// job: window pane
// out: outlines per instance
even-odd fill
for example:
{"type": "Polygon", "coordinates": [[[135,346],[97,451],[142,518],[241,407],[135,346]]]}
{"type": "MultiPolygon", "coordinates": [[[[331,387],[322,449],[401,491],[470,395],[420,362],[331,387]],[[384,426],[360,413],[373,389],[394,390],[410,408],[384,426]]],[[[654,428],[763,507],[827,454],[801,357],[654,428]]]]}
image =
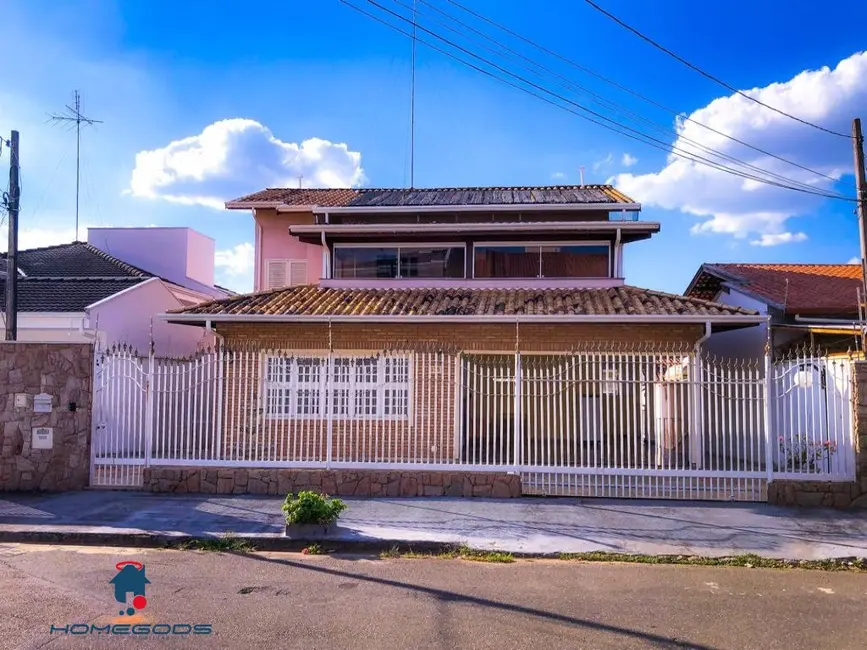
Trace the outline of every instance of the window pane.
{"type": "Polygon", "coordinates": [[[297,359],[298,381],[299,384],[319,384],[321,380],[320,372],[323,364],[323,360],[314,358],[303,359],[297,359]]]}
{"type": "Polygon", "coordinates": [[[354,248],[336,247],[334,251],[334,278],[397,278],[398,252],[396,248],[354,248]]]}
{"type": "Polygon", "coordinates": [[[609,248],[605,246],[560,246],[558,247],[543,247],[541,252],[542,264],[542,276],[552,278],[597,277],[609,277],[609,248]]]}
{"type": "Polygon", "coordinates": [[[540,247],[536,246],[529,247],[515,246],[479,246],[474,249],[474,278],[534,278],[539,276],[540,247]]]}
{"type": "Polygon", "coordinates": [[[464,278],[464,262],[465,252],[463,248],[414,248],[400,247],[400,273],[401,277],[437,278],[441,277],[456,278],[464,278]]]}
{"type": "Polygon", "coordinates": [[[378,359],[374,357],[369,358],[360,358],[356,360],[356,382],[363,383],[377,383],[378,377],[378,359]]]}

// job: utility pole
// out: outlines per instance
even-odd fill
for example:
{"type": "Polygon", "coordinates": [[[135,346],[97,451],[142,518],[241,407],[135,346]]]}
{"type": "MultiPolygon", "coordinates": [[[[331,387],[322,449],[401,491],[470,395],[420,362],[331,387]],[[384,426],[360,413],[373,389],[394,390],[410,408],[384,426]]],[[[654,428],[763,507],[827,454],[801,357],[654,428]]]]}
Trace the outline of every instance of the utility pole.
{"type": "Polygon", "coordinates": [[[860,237],[862,276],[862,297],[867,298],[867,222],[867,179],[865,177],[864,138],[862,134],[860,118],[854,118],[852,134],[853,140],[856,187],[857,211],[860,237]]]}
{"type": "Polygon", "coordinates": [[[18,219],[20,200],[19,171],[19,131],[12,130],[9,145],[10,155],[9,192],[7,200],[8,218],[8,240],[5,315],[6,326],[5,340],[14,342],[17,338],[17,278],[18,274],[17,263],[18,227],[18,219]]]}
{"type": "Polygon", "coordinates": [[[75,240],[79,241],[79,205],[80,183],[80,155],[81,127],[83,123],[86,126],[101,123],[103,121],[88,118],[82,115],[80,111],[80,94],[77,89],[74,93],[74,108],[68,105],[65,106],[67,112],[63,114],[50,114],[50,121],[57,123],[75,123],[77,143],[76,152],[76,196],[75,219],[75,240]]]}

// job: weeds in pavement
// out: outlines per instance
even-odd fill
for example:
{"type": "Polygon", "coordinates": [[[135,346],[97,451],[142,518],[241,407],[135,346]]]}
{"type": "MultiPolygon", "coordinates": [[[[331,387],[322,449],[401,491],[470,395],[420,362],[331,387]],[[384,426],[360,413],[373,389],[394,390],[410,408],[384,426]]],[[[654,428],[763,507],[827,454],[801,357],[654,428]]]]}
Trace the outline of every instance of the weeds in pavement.
{"type": "Polygon", "coordinates": [[[192,539],[181,543],[176,547],[180,550],[197,550],[213,552],[228,552],[243,553],[255,551],[255,547],[245,540],[237,537],[232,533],[225,533],[216,538],[192,539]]]}
{"type": "Polygon", "coordinates": [[[318,544],[314,543],[302,549],[302,554],[309,555],[321,555],[325,554],[325,550],[318,544]]]}
{"type": "Polygon", "coordinates": [[[754,554],[720,557],[710,557],[679,555],[639,555],[604,552],[587,552],[585,553],[563,553],[558,556],[560,560],[594,562],[616,562],[667,565],[724,566],[752,568],[775,568],[780,569],[795,568],[830,571],[850,571],[863,572],[867,571],[867,559],[854,557],[820,560],[796,560],[765,558],[754,554]]]}
{"type": "Polygon", "coordinates": [[[515,561],[514,556],[508,552],[473,549],[466,545],[460,545],[446,548],[436,552],[419,552],[411,550],[401,551],[399,547],[395,546],[390,549],[380,553],[380,558],[385,559],[462,559],[471,561],[495,563],[511,563],[515,561]]]}

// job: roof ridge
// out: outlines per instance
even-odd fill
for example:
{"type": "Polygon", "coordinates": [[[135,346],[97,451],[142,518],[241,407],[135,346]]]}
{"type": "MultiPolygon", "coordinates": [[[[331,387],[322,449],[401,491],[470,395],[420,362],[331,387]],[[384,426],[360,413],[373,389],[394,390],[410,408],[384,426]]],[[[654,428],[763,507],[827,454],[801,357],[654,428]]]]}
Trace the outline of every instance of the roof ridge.
{"type": "Polygon", "coordinates": [[[816,263],[800,262],[718,262],[716,263],[704,263],[708,266],[792,266],[817,266],[821,267],[840,266],[860,266],[860,263],[854,263],[846,262],[836,263],[820,262],[816,263]]]}
{"type": "Polygon", "coordinates": [[[128,263],[87,242],[82,242],[87,250],[118,266],[123,270],[126,270],[133,273],[141,274],[142,277],[158,277],[152,273],[128,263]]]}
{"type": "Polygon", "coordinates": [[[80,282],[87,281],[96,281],[100,282],[107,281],[129,281],[134,280],[138,281],[151,279],[157,276],[139,276],[130,275],[126,276],[19,276],[17,282],[29,282],[52,281],[56,282],[65,281],[76,281],[80,282]]]}
{"type": "Polygon", "coordinates": [[[614,184],[595,184],[535,185],[513,185],[475,186],[471,185],[459,186],[414,187],[410,188],[402,187],[354,187],[322,188],[266,187],[265,190],[275,190],[299,193],[307,191],[354,191],[358,192],[379,191],[443,191],[466,190],[522,190],[545,189],[581,189],[614,188],[614,184]]]}

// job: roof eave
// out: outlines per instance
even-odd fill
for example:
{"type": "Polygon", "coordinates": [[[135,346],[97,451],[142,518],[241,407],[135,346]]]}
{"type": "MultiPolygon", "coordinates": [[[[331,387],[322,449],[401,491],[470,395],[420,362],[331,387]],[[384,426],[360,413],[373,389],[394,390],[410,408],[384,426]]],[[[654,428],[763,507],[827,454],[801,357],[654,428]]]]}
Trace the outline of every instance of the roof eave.
{"type": "Polygon", "coordinates": [[[709,323],[754,325],[769,321],[768,317],[761,315],[698,315],[694,314],[680,315],[618,315],[614,314],[538,315],[529,314],[515,315],[352,315],[247,314],[164,313],[159,318],[170,322],[185,323],[194,322],[204,324],[208,322],[350,322],[361,323],[384,322],[412,322],[416,323],[433,322],[457,322],[514,323],[518,322],[573,323],[621,323],[625,321],[629,323],[693,323],[700,324],[709,323]]]}

